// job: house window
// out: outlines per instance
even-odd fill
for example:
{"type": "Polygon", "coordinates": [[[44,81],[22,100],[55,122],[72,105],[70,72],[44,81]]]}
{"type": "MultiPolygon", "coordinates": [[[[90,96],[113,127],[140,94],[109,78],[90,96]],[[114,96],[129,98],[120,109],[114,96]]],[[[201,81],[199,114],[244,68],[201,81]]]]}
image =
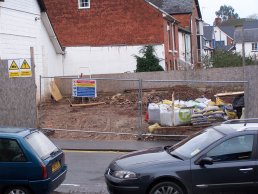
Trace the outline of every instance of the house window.
{"type": "Polygon", "coordinates": [[[252,51],[258,51],[258,43],[252,43],[252,51]]]}
{"type": "Polygon", "coordinates": [[[225,45],[225,41],[217,41],[216,40],[215,45],[216,48],[220,47],[224,47],[225,45]]]}
{"type": "Polygon", "coordinates": [[[79,8],[79,9],[83,9],[90,8],[90,0],[78,0],[79,8]]]}

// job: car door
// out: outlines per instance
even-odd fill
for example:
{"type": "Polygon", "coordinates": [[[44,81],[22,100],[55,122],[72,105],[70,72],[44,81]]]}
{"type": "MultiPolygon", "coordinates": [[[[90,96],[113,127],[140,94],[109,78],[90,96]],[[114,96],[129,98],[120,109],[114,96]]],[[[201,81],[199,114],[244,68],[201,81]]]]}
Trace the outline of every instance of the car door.
{"type": "Polygon", "coordinates": [[[218,143],[201,156],[198,160],[192,161],[191,166],[192,176],[192,180],[194,193],[203,193],[204,191],[208,192],[235,191],[241,189],[245,190],[249,190],[254,187],[255,177],[255,170],[256,164],[254,148],[256,147],[256,134],[252,133],[244,134],[231,137],[223,141],[218,143]],[[199,165],[198,163],[201,159],[207,157],[212,158],[214,164],[208,165],[199,165]]]}
{"type": "Polygon", "coordinates": [[[0,185],[13,184],[14,181],[16,181],[15,184],[24,184],[28,179],[29,166],[30,166],[24,153],[18,142],[14,139],[2,138],[0,138],[0,185]]]}

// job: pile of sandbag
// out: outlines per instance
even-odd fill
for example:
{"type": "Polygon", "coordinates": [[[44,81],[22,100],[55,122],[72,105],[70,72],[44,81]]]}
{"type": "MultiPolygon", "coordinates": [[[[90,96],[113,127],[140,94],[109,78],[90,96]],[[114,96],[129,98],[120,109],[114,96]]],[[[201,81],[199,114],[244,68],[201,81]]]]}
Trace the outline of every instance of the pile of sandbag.
{"type": "Polygon", "coordinates": [[[157,103],[150,103],[148,106],[148,121],[150,124],[157,123],[163,126],[169,126],[190,125],[188,124],[197,125],[210,124],[216,122],[222,122],[229,119],[236,119],[236,114],[231,105],[222,101],[221,99],[217,99],[215,103],[211,100],[203,97],[192,100],[187,101],[177,100],[173,101],[165,100],[161,101],[163,102],[157,103]]]}
{"type": "Polygon", "coordinates": [[[186,125],[191,124],[191,116],[194,110],[190,107],[186,107],[172,106],[172,102],[167,100],[158,104],[152,103],[149,104],[148,109],[148,121],[150,124],[155,123],[157,123],[163,126],[173,126],[186,125]]]}

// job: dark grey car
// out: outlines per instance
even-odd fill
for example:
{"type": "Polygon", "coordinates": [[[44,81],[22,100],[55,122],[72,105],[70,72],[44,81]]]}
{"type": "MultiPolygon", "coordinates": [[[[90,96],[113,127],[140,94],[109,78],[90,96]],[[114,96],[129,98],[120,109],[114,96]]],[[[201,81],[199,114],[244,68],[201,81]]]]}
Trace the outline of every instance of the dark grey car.
{"type": "Polygon", "coordinates": [[[242,191],[246,193],[257,190],[258,182],[258,169],[257,138],[258,124],[253,120],[239,120],[225,123],[215,127],[208,128],[184,140],[173,146],[169,146],[162,148],[156,148],[134,152],[116,159],[110,164],[105,173],[105,178],[108,189],[111,194],[192,194],[211,192],[215,193],[225,191],[242,191]]]}

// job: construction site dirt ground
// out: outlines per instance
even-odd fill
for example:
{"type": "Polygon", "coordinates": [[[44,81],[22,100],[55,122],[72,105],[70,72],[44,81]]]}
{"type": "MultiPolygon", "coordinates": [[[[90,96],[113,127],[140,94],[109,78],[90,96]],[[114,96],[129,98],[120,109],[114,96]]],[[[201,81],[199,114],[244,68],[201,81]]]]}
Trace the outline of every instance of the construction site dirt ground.
{"type": "MultiPolygon", "coordinates": [[[[139,131],[138,92],[133,90],[115,94],[109,93],[100,93],[97,98],[82,101],[82,99],[64,98],[57,102],[50,98],[38,105],[38,120],[39,128],[48,129],[49,135],[54,138],[75,139],[104,140],[124,140],[137,139],[139,134],[148,133],[148,123],[144,121],[145,114],[147,110],[147,104],[151,102],[159,102],[166,99],[171,100],[172,93],[174,92],[175,99],[186,100],[195,99],[199,97],[204,96],[209,99],[215,100],[214,95],[223,92],[232,92],[242,90],[244,89],[241,87],[216,87],[196,88],[184,85],[174,86],[175,87],[143,90],[142,105],[143,109],[142,114],[142,129],[139,131]],[[92,106],[87,106],[71,107],[69,103],[76,104],[81,104],[104,103],[103,104],[92,106]],[[116,135],[116,133],[122,133],[122,135],[116,135]],[[112,131],[112,135],[108,133],[112,131]],[[128,135],[127,133],[132,134],[134,135],[128,135]]],[[[176,127],[171,130],[170,134],[189,135],[202,128],[186,127],[176,127]]],[[[232,102],[232,97],[227,97],[223,99],[227,102],[232,102]]],[[[150,135],[146,140],[153,139],[150,135]]]]}

